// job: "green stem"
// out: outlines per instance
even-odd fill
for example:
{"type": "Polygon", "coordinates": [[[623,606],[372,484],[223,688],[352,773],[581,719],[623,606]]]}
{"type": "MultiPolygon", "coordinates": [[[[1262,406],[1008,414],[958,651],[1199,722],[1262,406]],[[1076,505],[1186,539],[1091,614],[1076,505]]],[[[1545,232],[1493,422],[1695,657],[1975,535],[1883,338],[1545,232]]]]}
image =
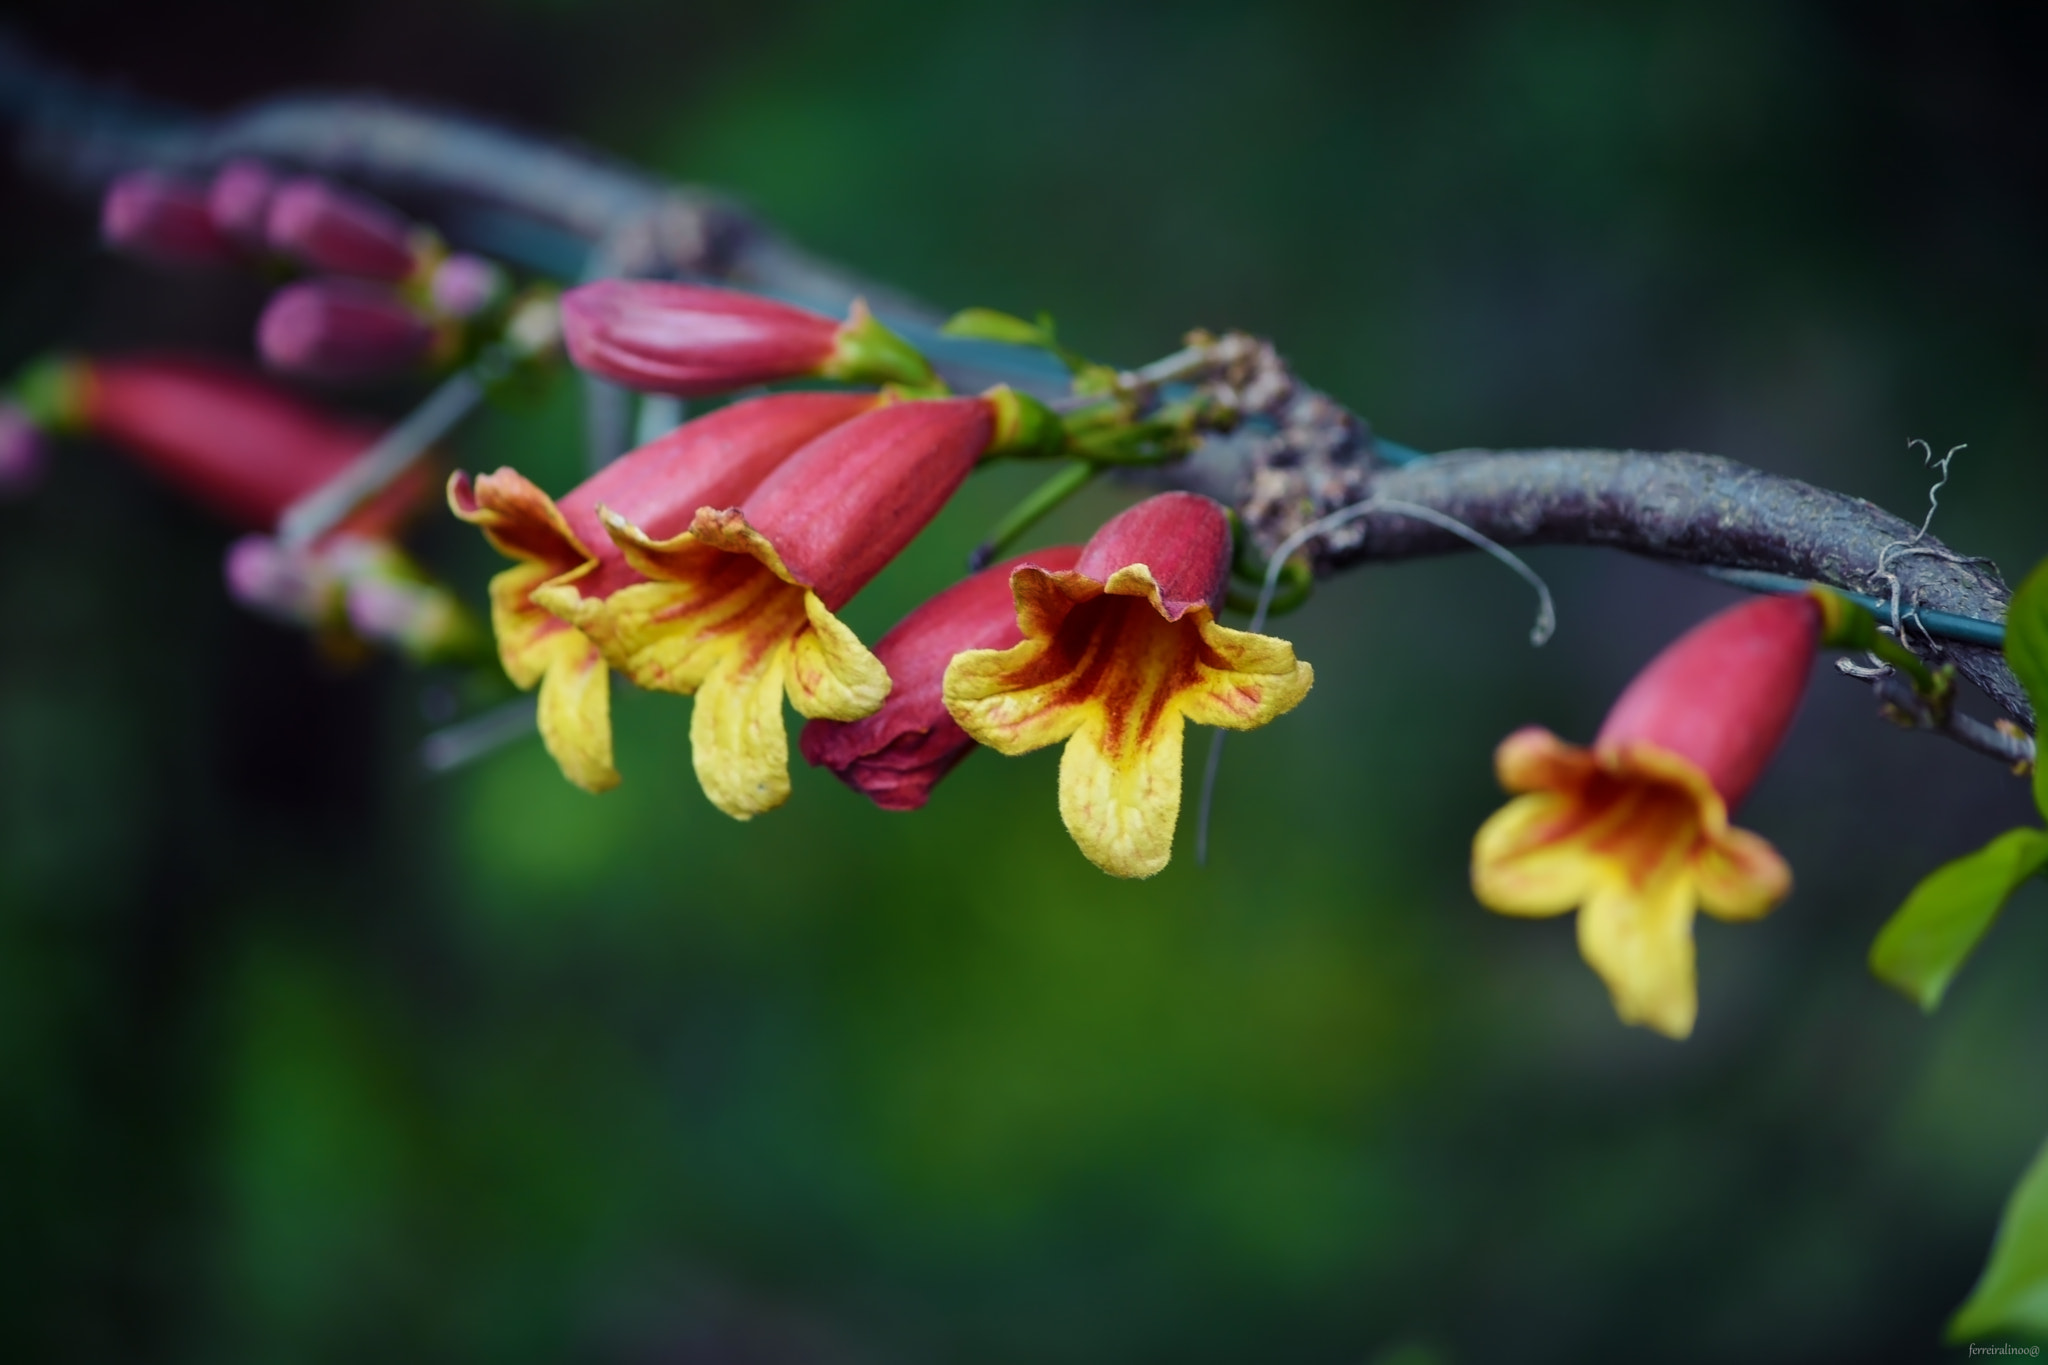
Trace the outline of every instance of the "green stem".
{"type": "Polygon", "coordinates": [[[1097,466],[1085,461],[1078,461],[1063,468],[1035,488],[1000,520],[987,537],[969,556],[970,571],[978,571],[995,561],[1000,554],[1034,524],[1089,482],[1097,471],[1097,466]]]}

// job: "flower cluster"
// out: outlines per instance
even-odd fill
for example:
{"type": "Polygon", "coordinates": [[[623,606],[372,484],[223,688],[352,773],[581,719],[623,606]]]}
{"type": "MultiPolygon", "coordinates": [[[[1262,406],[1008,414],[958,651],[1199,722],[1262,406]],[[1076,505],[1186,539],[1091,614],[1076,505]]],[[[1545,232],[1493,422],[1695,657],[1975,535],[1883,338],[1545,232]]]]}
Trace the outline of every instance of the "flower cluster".
{"type": "Polygon", "coordinates": [[[556,500],[512,469],[450,479],[450,506],[515,563],[491,583],[492,620],[504,669],[521,688],[538,688],[541,735],[567,778],[593,792],[618,782],[609,723],[609,672],[616,670],[644,689],[691,695],[694,770],[711,803],[742,820],[781,806],[790,793],[783,700],[808,720],[801,751],[888,810],[913,810],[977,743],[1010,755],[1064,741],[1059,810],[1084,854],[1116,876],[1151,876],[1168,862],[1180,801],[1184,722],[1250,729],[1297,705],[1313,678],[1285,642],[1216,623],[1233,558],[1232,525],[1217,503],[1191,494],[1161,494],[1110,520],[1085,546],[1038,551],[967,578],[918,609],[869,649],[838,613],[913,540],[984,460],[1070,454],[1063,422],[1043,405],[1002,387],[974,397],[947,394],[922,356],[856,303],[843,321],[720,288],[616,279],[570,291],[561,302],[568,354],[587,371],[640,390],[697,396],[798,378],[864,387],[786,391],[733,402],[631,452],[556,500]]]}

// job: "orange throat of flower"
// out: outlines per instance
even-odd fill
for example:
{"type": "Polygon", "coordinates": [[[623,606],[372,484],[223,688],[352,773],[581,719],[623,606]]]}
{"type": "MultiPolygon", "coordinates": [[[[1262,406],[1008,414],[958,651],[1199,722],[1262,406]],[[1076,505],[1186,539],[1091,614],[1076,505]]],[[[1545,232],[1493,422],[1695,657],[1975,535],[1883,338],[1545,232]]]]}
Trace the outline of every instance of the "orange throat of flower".
{"type": "Polygon", "coordinates": [[[1012,579],[1024,641],[1009,650],[974,650],[955,656],[945,675],[943,699],[967,734],[1004,754],[1019,754],[1064,741],[1059,783],[1061,815],[1081,851],[1106,872],[1125,877],[1149,877],[1168,864],[1181,799],[1183,735],[1186,721],[1238,729],[1257,728],[1296,706],[1312,685],[1313,673],[1285,641],[1219,626],[1207,606],[1195,605],[1171,620],[1149,568],[1140,563],[1117,570],[1105,583],[1073,571],[1053,573],[1026,565],[1012,579]]]}
{"type": "Polygon", "coordinates": [[[1729,922],[1761,918],[1790,891],[1790,869],[1767,840],[1729,825],[1725,803],[1700,770],[1682,757],[1644,742],[1596,752],[1567,744],[1545,730],[1529,728],[1508,737],[1495,758],[1502,785],[1517,796],[1484,824],[1475,839],[1471,871],[1475,893],[1484,906],[1504,914],[1542,918],[1579,909],[1578,938],[1582,954],[1607,985],[1620,1018],[1679,1039],[1690,1035],[1698,1011],[1692,923],[1697,909],[1729,922]]]}
{"type": "Polygon", "coordinates": [[[689,531],[666,541],[653,541],[617,514],[602,512],[607,530],[638,578],[626,583],[586,569],[564,575],[533,592],[534,600],[579,631],[607,660],[641,687],[696,696],[691,729],[694,768],[706,795],[721,811],[743,820],[781,805],[789,797],[788,742],[781,709],[784,696],[803,717],[854,720],[873,714],[887,697],[891,683],[881,663],[813,592],[793,578],[772,545],[738,514],[701,508],[689,531]]]}

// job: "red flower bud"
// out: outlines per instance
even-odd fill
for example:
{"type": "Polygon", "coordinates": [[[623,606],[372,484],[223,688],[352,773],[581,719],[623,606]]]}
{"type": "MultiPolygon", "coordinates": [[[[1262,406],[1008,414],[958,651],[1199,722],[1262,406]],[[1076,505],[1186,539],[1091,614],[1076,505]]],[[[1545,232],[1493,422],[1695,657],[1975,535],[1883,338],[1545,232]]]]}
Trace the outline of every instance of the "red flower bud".
{"type": "Polygon", "coordinates": [[[114,248],[164,260],[183,263],[224,261],[235,256],[231,245],[216,228],[210,215],[205,188],[153,171],[145,170],[125,174],[110,184],[102,203],[101,227],[103,240],[114,248]]]}
{"type": "Polygon", "coordinates": [[[956,654],[975,649],[1006,650],[1023,641],[1011,587],[1011,571],[1026,564],[1051,573],[1074,568],[1082,553],[1080,547],[1062,546],[1036,551],[984,570],[948,588],[913,611],[881,638],[873,650],[891,677],[892,688],[880,711],[858,721],[809,720],[801,734],[800,749],[810,765],[825,767],[884,810],[905,811],[923,807],[933,787],[977,745],[947,711],[941,690],[946,668],[956,654]]]}
{"type": "Polygon", "coordinates": [[[924,389],[936,383],[925,360],[856,304],[846,323],[755,295],[712,287],[643,280],[608,279],[582,286],[561,297],[564,339],[576,366],[624,386],[693,397],[784,379],[818,376],[868,383],[894,382],[924,389]]]}
{"type": "Polygon", "coordinates": [[[266,223],[267,242],[276,251],[319,271],[402,282],[435,253],[431,234],[416,228],[387,206],[314,177],[300,177],[278,187],[270,203],[266,223]]]}
{"type": "MultiPolygon", "coordinates": [[[[206,507],[248,530],[269,530],[288,506],[330,479],[376,440],[376,429],[334,416],[257,378],[227,366],[186,358],[81,361],[77,373],[77,423],[83,430],[121,448],[206,507]]],[[[416,477],[402,481],[345,523],[345,529],[362,536],[387,531],[417,501],[426,484],[416,477]]]]}
{"type": "Polygon", "coordinates": [[[1108,521],[1090,537],[1076,571],[1104,583],[1127,564],[1144,563],[1159,591],[1160,614],[1168,621],[1178,621],[1191,607],[1206,606],[1212,614],[1223,606],[1232,554],[1232,536],[1228,520],[1218,503],[1195,493],[1177,492],[1157,495],[1137,504],[1108,521]]]}
{"type": "Polygon", "coordinates": [[[1595,741],[1595,751],[1617,751],[1637,742],[1649,743],[1696,764],[1732,811],[1746,796],[1783,740],[1805,691],[1821,626],[1820,607],[1809,595],[1764,596],[1718,613],[1669,645],[1630,684],[1610,710],[1595,741]]]}
{"type": "Polygon", "coordinates": [[[251,159],[238,159],[225,165],[217,172],[208,192],[207,203],[213,224],[220,233],[247,249],[261,250],[267,247],[267,222],[271,203],[279,184],[278,177],[262,163],[251,159]]]}
{"type": "Polygon", "coordinates": [[[270,367],[288,373],[334,382],[368,379],[404,371],[428,361],[441,339],[435,328],[387,287],[363,281],[332,279],[303,282],[279,290],[270,300],[257,324],[258,351],[270,367]]]}

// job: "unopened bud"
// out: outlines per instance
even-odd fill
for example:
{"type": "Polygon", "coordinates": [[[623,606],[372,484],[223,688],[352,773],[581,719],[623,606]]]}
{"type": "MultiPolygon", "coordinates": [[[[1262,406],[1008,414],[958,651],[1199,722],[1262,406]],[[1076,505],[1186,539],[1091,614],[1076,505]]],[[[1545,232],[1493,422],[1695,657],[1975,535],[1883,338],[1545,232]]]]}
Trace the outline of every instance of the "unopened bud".
{"type": "Polygon", "coordinates": [[[10,402],[0,402],[0,499],[25,495],[39,483],[47,462],[47,444],[43,434],[20,406],[10,402]]]}
{"type": "Polygon", "coordinates": [[[459,658],[474,650],[482,639],[475,621],[452,593],[439,584],[384,577],[368,577],[348,582],[345,598],[348,621],[357,635],[368,641],[390,645],[423,662],[459,658]]]}
{"type": "Polygon", "coordinates": [[[434,270],[428,286],[428,297],[434,310],[442,316],[460,320],[472,319],[494,308],[505,299],[509,287],[505,273],[491,261],[467,253],[449,255],[434,270]]]}
{"type": "Polygon", "coordinates": [[[266,364],[280,371],[334,381],[362,380],[400,372],[423,363],[434,350],[437,339],[435,329],[388,288],[362,281],[322,280],[291,285],[274,295],[257,323],[258,348],[266,364]]]}
{"type": "Polygon", "coordinates": [[[245,247],[259,250],[267,246],[267,222],[271,204],[279,185],[279,178],[263,163],[250,159],[238,159],[225,165],[217,172],[208,192],[208,207],[213,224],[225,236],[245,247]]]}
{"type": "Polygon", "coordinates": [[[308,553],[286,549],[269,536],[247,535],[231,544],[224,561],[224,577],[229,594],[236,602],[264,616],[296,625],[320,625],[333,614],[334,586],[331,578],[308,553]]]}
{"type": "Polygon", "coordinates": [[[388,206],[313,177],[300,177],[279,186],[270,202],[266,223],[267,242],[275,250],[319,271],[395,281],[408,279],[435,251],[432,233],[415,227],[388,206]]]}
{"type": "Polygon", "coordinates": [[[122,174],[109,187],[102,202],[101,233],[106,244],[118,250],[167,261],[182,263],[218,262],[233,258],[233,249],[213,224],[205,188],[149,169],[122,174]]]}

